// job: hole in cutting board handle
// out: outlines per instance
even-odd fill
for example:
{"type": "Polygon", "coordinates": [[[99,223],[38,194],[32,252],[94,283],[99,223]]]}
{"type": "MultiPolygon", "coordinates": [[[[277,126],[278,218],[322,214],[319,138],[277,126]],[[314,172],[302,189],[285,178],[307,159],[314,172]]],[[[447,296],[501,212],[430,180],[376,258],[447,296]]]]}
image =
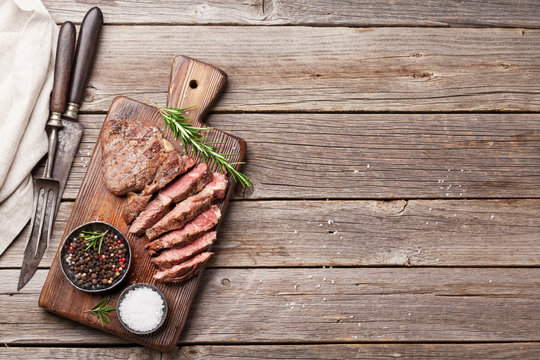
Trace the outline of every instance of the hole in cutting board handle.
{"type": "Polygon", "coordinates": [[[198,87],[198,82],[195,80],[191,80],[189,83],[190,88],[194,89],[198,87]]]}

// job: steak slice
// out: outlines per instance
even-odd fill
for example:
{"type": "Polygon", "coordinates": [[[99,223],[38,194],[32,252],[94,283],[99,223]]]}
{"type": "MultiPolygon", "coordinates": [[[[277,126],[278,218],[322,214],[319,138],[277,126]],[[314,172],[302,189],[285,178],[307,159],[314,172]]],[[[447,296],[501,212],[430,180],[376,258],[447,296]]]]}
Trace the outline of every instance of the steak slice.
{"type": "Polygon", "coordinates": [[[184,226],[182,229],[170,232],[166,234],[146,245],[146,249],[148,249],[150,255],[154,255],[161,250],[176,247],[182,247],[201,235],[201,234],[210,230],[218,223],[221,216],[221,212],[217,206],[213,205],[193,220],[184,226]]]}
{"type": "Polygon", "coordinates": [[[180,248],[174,248],[163,251],[159,256],[152,258],[151,262],[160,270],[164,270],[187,260],[195,255],[207,250],[213,243],[216,239],[217,235],[216,231],[210,231],[200,236],[188,245],[180,248]]]}
{"type": "Polygon", "coordinates": [[[175,203],[182,201],[191,195],[200,192],[205,186],[208,183],[212,180],[213,176],[212,172],[210,171],[205,163],[201,163],[196,166],[187,173],[173,182],[170,183],[159,192],[161,194],[170,198],[175,203]]]}
{"type": "Polygon", "coordinates": [[[158,280],[160,282],[182,282],[187,280],[194,276],[199,272],[202,267],[209,259],[214,253],[210,252],[203,252],[184,262],[180,264],[176,265],[171,268],[158,272],[154,275],[154,279],[158,280]]]}
{"type": "Polygon", "coordinates": [[[158,221],[170,210],[170,205],[173,203],[169,197],[165,196],[160,193],[155,199],[150,202],[142,212],[138,215],[136,219],[131,225],[128,231],[133,234],[140,235],[144,234],[145,230],[154,224],[158,221]]]}
{"type": "Polygon", "coordinates": [[[122,215],[124,220],[127,224],[131,223],[144,208],[146,207],[152,196],[151,194],[147,195],[141,195],[131,192],[127,193],[127,202],[122,215]]]}
{"type": "Polygon", "coordinates": [[[194,163],[193,159],[183,156],[176,151],[170,142],[165,139],[159,129],[155,126],[146,122],[142,124],[123,120],[111,119],[104,124],[101,136],[102,157],[105,186],[115,195],[124,195],[130,192],[137,192],[149,187],[145,194],[150,194],[154,188],[163,187],[175,177],[189,165],[194,163]]]}
{"type": "Polygon", "coordinates": [[[227,181],[224,174],[214,173],[214,179],[200,192],[191,196],[179,203],[165,216],[150,228],[146,230],[147,237],[151,240],[169,231],[182,228],[188,222],[196,217],[211,206],[214,198],[224,196],[225,190],[227,185],[227,181]]]}
{"type": "Polygon", "coordinates": [[[207,165],[203,163],[198,165],[187,173],[165,187],[160,192],[156,199],[152,200],[146,207],[139,215],[130,227],[129,232],[133,234],[142,235],[145,230],[149,228],[161,219],[170,209],[170,205],[174,202],[178,202],[183,200],[189,196],[198,192],[212,179],[213,175],[208,169],[207,165]]]}

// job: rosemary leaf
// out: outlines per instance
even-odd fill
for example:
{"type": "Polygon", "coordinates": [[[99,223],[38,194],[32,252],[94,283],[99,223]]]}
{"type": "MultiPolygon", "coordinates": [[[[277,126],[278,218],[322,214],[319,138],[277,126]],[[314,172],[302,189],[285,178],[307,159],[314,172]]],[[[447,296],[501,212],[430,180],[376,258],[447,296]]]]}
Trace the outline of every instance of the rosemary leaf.
{"type": "Polygon", "coordinates": [[[182,112],[189,109],[193,108],[194,106],[184,108],[162,107],[158,105],[147,97],[146,100],[158,109],[164,121],[164,126],[170,128],[176,139],[180,138],[185,151],[187,152],[187,145],[190,145],[194,153],[200,155],[204,162],[211,160],[218,165],[222,172],[228,171],[236,182],[241,184],[245,187],[252,187],[251,179],[234,168],[234,165],[243,164],[243,162],[237,162],[231,163],[226,157],[235,156],[238,154],[226,154],[218,152],[214,145],[226,143],[227,142],[207,142],[207,137],[202,136],[199,131],[205,131],[213,128],[206,128],[196,127],[189,124],[190,118],[185,117],[182,112]]]}
{"type": "Polygon", "coordinates": [[[110,323],[109,311],[110,312],[116,310],[116,309],[109,304],[110,298],[110,296],[108,296],[104,298],[93,307],[90,309],[83,311],[85,312],[89,312],[96,316],[100,321],[102,328],[104,325],[104,323],[110,323]]]}

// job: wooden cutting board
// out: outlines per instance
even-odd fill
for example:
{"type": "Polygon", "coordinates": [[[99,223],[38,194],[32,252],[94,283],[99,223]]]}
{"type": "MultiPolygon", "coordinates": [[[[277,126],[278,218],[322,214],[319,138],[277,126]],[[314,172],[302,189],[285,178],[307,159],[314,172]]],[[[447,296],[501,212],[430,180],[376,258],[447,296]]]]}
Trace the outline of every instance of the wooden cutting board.
{"type": "MultiPolygon", "coordinates": [[[[121,291],[130,284],[142,282],[154,284],[164,292],[169,308],[168,316],[163,327],[153,334],[141,336],[132,334],[124,329],[117,320],[115,312],[111,313],[111,322],[102,327],[96,316],[83,311],[91,308],[103,298],[105,294],[87,294],[76,289],[67,281],[62,273],[58,259],[60,246],[53,261],[39,299],[39,305],[49,311],[81,323],[162,351],[173,351],[186,321],[189,309],[198,288],[201,274],[182,284],[163,284],[155,283],[152,277],[156,270],[150,262],[150,257],[144,249],[147,240],[128,234],[128,228],[121,216],[126,197],[117,197],[110,193],[104,185],[101,162],[101,145],[99,137],[76,201],[64,233],[64,237],[76,227],[86,222],[98,220],[107,222],[115,226],[127,236],[133,252],[132,263],[129,275],[119,287],[110,292],[112,305],[116,306],[117,299],[121,291]]],[[[167,105],[173,107],[186,107],[195,105],[187,115],[192,118],[192,124],[201,126],[204,115],[216,99],[225,85],[227,77],[224,72],[208,64],[187,57],[179,56],[174,59],[170,79],[167,105]]],[[[163,121],[158,111],[153,107],[125,97],[117,97],[113,101],[105,120],[112,119],[119,119],[139,122],[148,121],[163,129],[163,121]]],[[[209,136],[209,141],[226,142],[217,146],[220,152],[239,154],[230,158],[232,163],[242,161],[246,150],[245,140],[215,129],[203,132],[209,136]]],[[[224,214],[234,183],[229,174],[229,184],[224,200],[218,204],[224,214]]],[[[176,148],[179,152],[183,152],[181,141],[175,140],[169,128],[164,135],[176,148]]],[[[219,171],[215,165],[208,163],[214,171],[219,171]]]]}

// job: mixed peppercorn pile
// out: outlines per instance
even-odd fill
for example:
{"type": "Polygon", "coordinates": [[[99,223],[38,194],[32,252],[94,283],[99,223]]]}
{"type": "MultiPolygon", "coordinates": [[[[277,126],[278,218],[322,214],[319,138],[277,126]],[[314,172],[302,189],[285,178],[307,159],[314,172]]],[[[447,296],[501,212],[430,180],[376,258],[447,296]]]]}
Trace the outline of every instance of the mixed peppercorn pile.
{"type": "Polygon", "coordinates": [[[120,279],[128,264],[129,259],[128,250],[125,243],[116,236],[109,232],[100,233],[98,232],[81,232],[78,237],[74,237],[71,241],[63,259],[68,266],[63,268],[72,274],[67,274],[78,286],[84,289],[94,290],[98,290],[110,287],[120,279]]]}

